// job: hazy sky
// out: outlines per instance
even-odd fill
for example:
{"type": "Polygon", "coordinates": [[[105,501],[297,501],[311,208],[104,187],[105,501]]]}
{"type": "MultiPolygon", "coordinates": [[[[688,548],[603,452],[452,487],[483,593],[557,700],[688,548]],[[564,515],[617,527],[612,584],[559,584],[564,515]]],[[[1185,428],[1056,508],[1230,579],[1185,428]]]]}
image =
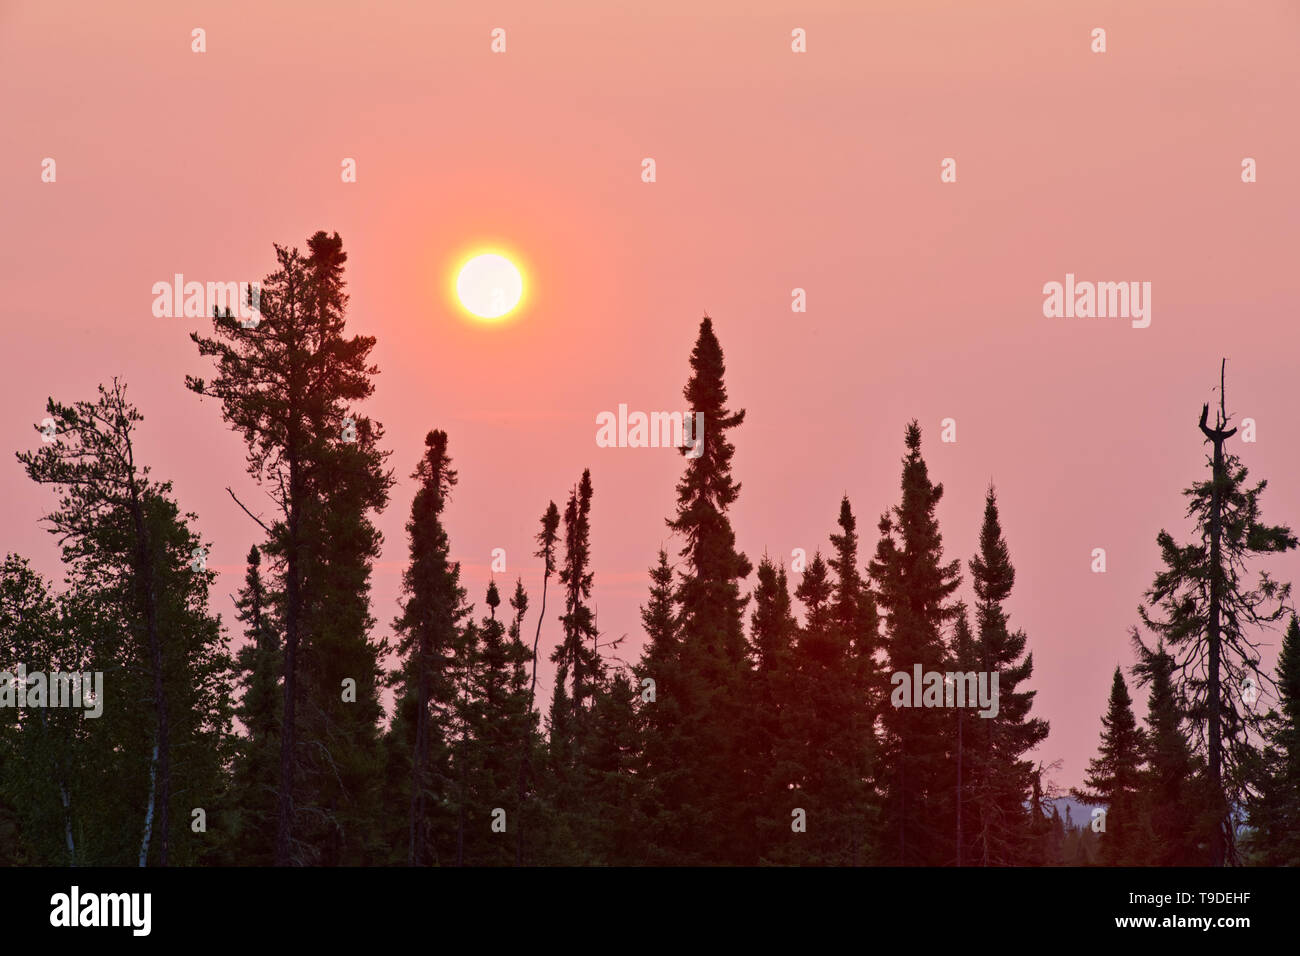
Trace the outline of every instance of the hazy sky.
{"type": "MultiPolygon", "coordinates": [[[[399,482],[381,524],[387,544],[374,581],[374,612],[385,632],[395,613],[414,469],[428,429],[446,428],[460,480],[446,522],[479,612],[493,547],[507,549],[507,585],[520,572],[537,608],[539,572],[531,553],[539,514],[592,468],[595,593],[600,629],[637,650],[648,569],[667,534],[681,458],[668,449],[596,448],[599,411],[677,409],[700,316],[709,312],[725,352],[732,405],[747,409],[733,464],[743,490],[732,515],[741,547],[752,559],[826,547],[842,493],[851,496],[869,557],[879,514],[898,500],[904,424],[918,418],[932,476],[946,487],[939,515],[948,557],[974,554],[986,486],[995,481],[1018,583],[1008,605],[1035,655],[1036,712],[1052,723],[1037,759],[1064,761],[1055,781],[1075,785],[1095,748],[1113,667],[1132,663],[1126,635],[1157,565],[1157,530],[1186,534],[1180,490],[1204,474],[1197,416],[1228,356],[1228,410],[1257,420],[1258,443],[1235,446],[1255,476],[1269,478],[1264,517],[1300,526],[1300,428],[1296,402],[1300,11],[1293,2],[787,2],[311,2],[73,3],[0,0],[0,284],[5,329],[0,364],[0,550],[18,550],[55,574],[56,544],[35,522],[54,499],[26,479],[11,452],[34,446],[46,395],[74,401],[119,374],[144,415],[141,449],[211,539],[225,616],[257,529],[226,496],[227,484],[255,503],[239,439],[222,425],[217,405],[183,390],[184,374],[210,372],[187,336],[206,321],[152,316],[153,282],[258,280],[274,266],[272,242],[300,245],[318,228],[340,232],[349,256],[350,328],[377,337],[378,390],[365,411],[384,424],[399,482]],[[510,249],[526,273],[529,300],[512,322],[471,323],[447,301],[448,274],[460,256],[491,241],[510,249]],[[1119,318],[1045,318],[1043,286],[1072,273],[1081,280],[1152,283],[1150,328],[1119,318]],[[956,419],[957,443],[939,443],[941,419],[956,419]],[[1108,573],[1090,572],[1095,547],[1106,548],[1108,573]],[[939,181],[943,158],[956,159],[957,182],[939,181]],[[806,289],[807,313],[791,312],[792,289],[806,289]],[[791,52],[792,29],[806,30],[807,53],[791,52]],[[1258,182],[1242,183],[1244,157],[1256,159],[1258,182]],[[1095,27],[1106,29],[1106,53],[1090,52],[1095,27]],[[357,182],[341,182],[343,159],[356,159],[357,182]],[[192,29],[206,30],[206,53],[192,53],[192,29]],[[506,52],[490,51],[494,27],[506,30],[506,52]],[[41,182],[45,157],[56,160],[56,182],[41,182]],[[641,181],[645,157],[656,160],[656,182],[641,181]]],[[[1279,576],[1300,580],[1300,557],[1272,563],[1279,576]]],[[[553,616],[543,632],[543,655],[559,637],[553,616]]]]}

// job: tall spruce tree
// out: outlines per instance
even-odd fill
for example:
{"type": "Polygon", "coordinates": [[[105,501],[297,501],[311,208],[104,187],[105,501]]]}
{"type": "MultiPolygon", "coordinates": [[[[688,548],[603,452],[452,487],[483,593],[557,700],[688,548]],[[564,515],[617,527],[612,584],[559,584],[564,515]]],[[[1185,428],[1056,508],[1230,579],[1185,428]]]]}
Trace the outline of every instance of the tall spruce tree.
{"type": "MultiPolygon", "coordinates": [[[[324,865],[362,865],[378,861],[386,851],[374,838],[375,823],[381,815],[379,786],[383,758],[378,725],[383,713],[379,695],[384,675],[380,659],[389,652],[385,640],[371,638],[375,622],[370,609],[370,577],[383,543],[373,518],[386,507],[394,477],[384,466],[389,453],[380,449],[384,431],[379,424],[349,408],[338,431],[322,446],[318,461],[321,492],[308,533],[319,541],[307,556],[302,622],[311,639],[301,649],[299,730],[305,746],[300,748],[302,832],[305,860],[324,865]]],[[[308,240],[310,254],[306,260],[309,312],[318,328],[343,328],[348,299],[342,272],[348,257],[338,236],[319,233],[308,240]]]]}
{"type": "Polygon", "coordinates": [[[551,658],[557,665],[555,696],[551,716],[551,740],[557,754],[563,755],[562,763],[570,770],[582,767],[583,749],[590,730],[590,713],[601,675],[596,629],[590,599],[594,575],[590,570],[590,514],[593,492],[589,468],[570,495],[564,514],[564,563],[560,570],[560,581],[564,588],[564,613],[561,617],[562,637],[551,658]]]}
{"type": "Polygon", "coordinates": [[[671,839],[685,810],[683,803],[686,769],[677,760],[674,752],[682,719],[682,679],[680,647],[673,596],[674,573],[666,551],[660,548],[656,565],[650,569],[651,586],[649,600],[640,611],[646,639],[641,658],[633,668],[634,678],[641,690],[636,711],[639,748],[638,770],[643,785],[639,793],[641,811],[646,821],[645,862],[660,864],[676,862],[671,839]]]}
{"type": "Polygon", "coordinates": [[[1259,557],[1293,550],[1300,542],[1287,526],[1264,524],[1259,503],[1267,482],[1248,484],[1247,468],[1224,445],[1237,429],[1228,427],[1222,368],[1215,428],[1207,426],[1209,405],[1204,405],[1197,425],[1212,449],[1207,461],[1211,476],[1184,491],[1196,530],[1194,542],[1182,546],[1164,529],[1157,536],[1163,565],[1139,610],[1144,625],[1165,642],[1175,661],[1174,688],[1191,723],[1195,752],[1207,763],[1208,800],[1218,822],[1211,833],[1210,864],[1217,867],[1236,860],[1234,821],[1249,797],[1250,780],[1264,717],[1242,689],[1267,685],[1269,678],[1261,673],[1256,631],[1279,622],[1289,610],[1290,585],[1273,580],[1263,569],[1254,587],[1247,583],[1247,566],[1259,557]]]}
{"type": "Polygon", "coordinates": [[[849,862],[856,866],[871,862],[875,855],[875,846],[868,836],[879,827],[879,795],[876,789],[878,743],[875,728],[887,684],[877,659],[880,648],[879,617],[875,597],[859,570],[859,540],[856,521],[848,497],[843,496],[838,519],[839,532],[829,536],[834,553],[828,561],[836,579],[833,601],[836,626],[844,636],[847,659],[845,663],[850,676],[843,690],[847,697],[848,722],[845,728],[858,781],[854,785],[859,807],[854,811],[858,821],[849,862]]]}
{"type": "Polygon", "coordinates": [[[381,648],[368,642],[368,576],[380,539],[369,518],[385,504],[392,477],[383,471],[378,426],[351,410],[372,393],[376,368],[368,362],[375,338],[345,335],[344,254],[339,236],[318,232],[308,240],[310,254],[304,258],[296,248],[275,247],[278,266],[260,288],[260,321],[248,329],[229,312],[213,317],[214,336],[191,335],[202,355],[216,358],[216,378],[186,377],[187,388],[221,402],[223,418],[246,440],[248,472],[269,490],[278,512],[269,525],[255,518],[269,534],[265,550],[277,563],[277,590],[283,592],[284,661],[275,863],[281,866],[304,862],[355,861],[369,852],[338,826],[352,823],[347,807],[369,802],[365,781],[375,780],[378,661],[381,648]],[[296,800],[313,807],[312,843],[295,843],[296,800]],[[341,680],[355,680],[356,701],[342,700],[341,680]],[[299,793],[300,767],[309,778],[306,792],[299,793]],[[328,762],[338,763],[345,776],[330,776],[328,762]]]}
{"type": "Polygon", "coordinates": [[[1143,833],[1140,792],[1145,740],[1131,709],[1131,699],[1118,665],[1114,673],[1107,712],[1102,719],[1103,730],[1098,756],[1089,761],[1086,789],[1072,789],[1072,794],[1082,802],[1104,808],[1104,828],[1100,837],[1100,862],[1106,865],[1141,865],[1146,849],[1143,833]]]}
{"type": "Polygon", "coordinates": [[[565,598],[561,639],[550,659],[558,666],[549,720],[552,779],[552,802],[572,839],[583,846],[578,859],[590,862],[589,830],[581,823],[589,808],[588,803],[592,772],[590,754],[595,700],[605,676],[597,645],[598,634],[590,601],[594,575],[590,568],[590,515],[593,491],[589,470],[585,470],[578,485],[572,489],[564,514],[564,559],[559,575],[565,598]]]}
{"type": "MultiPolygon", "coordinates": [[[[890,673],[911,676],[918,664],[923,673],[942,671],[947,657],[941,631],[958,611],[949,599],[960,583],[958,560],[945,562],[935,510],[943,494],[943,485],[932,483],[920,451],[921,433],[915,420],[906,429],[901,503],[880,518],[880,539],[870,569],[880,607],[885,612],[887,637],[885,651],[890,673]]],[[[945,865],[953,861],[954,810],[948,717],[942,708],[890,706],[883,708],[882,774],[884,789],[881,842],[882,862],[895,865],[945,865]]]]}
{"type": "Polygon", "coordinates": [[[1031,797],[1034,763],[1024,756],[1047,737],[1049,728],[1044,720],[1028,716],[1036,692],[1019,689],[1033,673],[1032,653],[1026,652],[1027,636],[1021,631],[1011,631],[1004,605],[1014,585],[1015,574],[1000,524],[995,492],[990,486],[986,498],[979,553],[969,563],[976,599],[977,641],[973,652],[982,673],[999,675],[997,714],[972,721],[974,751],[971,772],[974,817],[971,821],[974,857],[971,861],[983,865],[1023,865],[1030,855],[1031,821],[1024,810],[1031,797]]]}
{"type": "Polygon", "coordinates": [[[661,834],[677,863],[745,864],[756,860],[752,821],[751,781],[745,759],[744,720],[749,672],[743,623],[746,598],[741,595],[741,584],[753,567],[737,548],[728,513],[741,491],[730,470],[735,450],[728,433],[744,421],[744,411],[729,410],[723,354],[710,318],[703,318],[690,361],[692,373],[684,392],[692,422],[703,416],[703,429],[695,429],[691,445],[680,450],[687,463],[678,487],[677,513],[667,524],[683,540],[682,559],[675,595],[678,651],[674,686],[661,689],[661,696],[676,695],[680,719],[665,747],[680,768],[673,832],[661,834]]]}
{"type": "Polygon", "coordinates": [[[401,612],[393,624],[402,663],[395,677],[399,713],[389,737],[406,754],[409,777],[399,791],[406,795],[406,862],[413,867],[435,862],[436,848],[430,829],[450,823],[439,809],[444,804],[449,777],[448,724],[457,700],[453,661],[464,652],[464,622],[470,611],[460,579],[460,563],[450,560],[450,542],[442,518],[458,478],[448,454],[448,435],[441,429],[427,433],[424,453],[412,477],[418,482],[406,528],[409,545],[409,562],[403,576],[401,612]]]}

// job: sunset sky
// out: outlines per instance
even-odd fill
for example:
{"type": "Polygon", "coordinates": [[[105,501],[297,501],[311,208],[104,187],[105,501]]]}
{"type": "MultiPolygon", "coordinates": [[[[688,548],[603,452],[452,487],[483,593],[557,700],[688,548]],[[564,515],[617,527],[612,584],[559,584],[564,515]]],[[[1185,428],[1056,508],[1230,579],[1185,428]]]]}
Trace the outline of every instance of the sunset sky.
{"type": "MultiPolygon", "coordinates": [[[[11,453],[36,446],[46,397],[81,400],[118,374],[143,414],[142,455],[199,519],[220,576],[214,595],[228,625],[246,554],[261,532],[226,495],[265,501],[245,472],[243,442],[222,423],[218,405],[184,390],[184,375],[210,373],[188,336],[208,321],[152,316],[154,282],[259,280],[274,267],[273,242],[301,247],[318,228],[341,234],[348,257],[351,330],[376,336],[377,393],[363,411],[384,424],[398,485],[379,523],[387,542],[374,579],[373,612],[385,634],[395,613],[415,467],[429,429],[445,428],[459,481],[446,523],[479,614],[494,547],[507,550],[507,585],[520,573],[537,610],[541,579],[533,542],[541,512],[592,468],[594,593],[601,631],[636,659],[648,570],[668,533],[682,461],[673,449],[596,447],[596,416],[603,411],[679,409],[698,322],[708,312],[724,349],[731,405],[748,413],[734,433],[738,545],[753,560],[825,549],[845,492],[858,515],[864,562],[874,549],[878,516],[898,501],[904,425],[919,419],[930,474],[946,488],[938,514],[948,557],[962,558],[966,599],[985,491],[994,482],[1017,579],[1008,607],[1034,653],[1035,712],[1052,723],[1037,761],[1063,760],[1054,782],[1075,786],[1095,749],[1113,667],[1132,663],[1127,634],[1158,564],[1157,531],[1187,536],[1182,488],[1206,475],[1197,418],[1227,356],[1228,411],[1257,421],[1258,442],[1229,444],[1268,487],[1263,518],[1300,527],[1297,246],[1300,233],[1299,8],[1290,0],[1252,2],[782,2],[496,2],[453,10],[440,3],[216,2],[101,4],[0,0],[0,296],[4,304],[0,396],[0,551],[16,550],[57,576],[57,543],[37,522],[54,498],[28,480],[11,453]],[[454,268],[471,252],[506,249],[525,275],[525,302],[506,322],[474,322],[449,297],[454,268]],[[1044,318],[1043,286],[1072,273],[1081,280],[1152,283],[1150,328],[1119,318],[1044,318]],[[956,419],[957,443],[939,442],[942,419],[956,419]],[[1106,548],[1108,573],[1089,570],[1096,547],[1106,548]],[[807,313],[791,312],[792,289],[806,289],[807,313]],[[944,158],[956,159],[957,182],[939,181],[944,158]],[[791,52],[792,29],[806,30],[807,53],[791,52]],[[1242,183],[1243,158],[1256,160],[1258,182],[1242,183]],[[1090,51],[1095,27],[1106,29],[1107,52],[1090,51]],[[191,52],[193,29],[206,30],[206,53],[191,52]],[[642,159],[655,159],[656,182],[642,182],[642,159]],[[41,182],[45,157],[56,160],[56,182],[41,182]],[[489,48],[496,27],[506,31],[505,53],[489,48]],[[355,184],[339,175],[346,158],[356,160],[355,184]]],[[[541,646],[546,657],[560,635],[552,590],[541,646]]],[[[1300,581],[1300,554],[1264,566],[1300,581]]]]}

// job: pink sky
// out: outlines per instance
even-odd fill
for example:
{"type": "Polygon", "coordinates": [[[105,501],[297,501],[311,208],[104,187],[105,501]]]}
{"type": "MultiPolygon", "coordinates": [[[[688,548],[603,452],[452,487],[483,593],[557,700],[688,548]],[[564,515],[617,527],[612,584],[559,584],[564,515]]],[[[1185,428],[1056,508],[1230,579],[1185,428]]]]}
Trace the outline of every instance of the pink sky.
{"type": "MultiPolygon", "coordinates": [[[[460,481],[447,522],[479,611],[492,549],[501,546],[538,603],[532,540],[540,513],[592,467],[596,601],[602,631],[640,645],[638,607],[673,504],[680,457],[665,449],[597,449],[594,416],[608,409],[678,409],[698,320],[708,310],[726,353],[731,403],[748,411],[735,437],[738,542],[752,559],[826,547],[843,492],[851,496],[869,557],[879,514],[897,501],[904,423],[919,418],[931,473],[947,490],[938,514],[949,556],[973,555],[986,485],[995,481],[1018,581],[1009,607],[1035,655],[1036,710],[1053,728],[1037,759],[1064,761],[1056,782],[1076,785],[1094,749],[1113,667],[1131,663],[1126,637],[1158,559],[1154,536],[1163,525],[1186,537],[1181,489],[1203,474],[1197,416],[1227,355],[1229,411],[1257,419],[1259,442],[1237,447],[1255,477],[1269,478],[1264,517],[1300,528],[1300,421],[1296,421],[1296,251],[1300,9],[1285,0],[1238,5],[1206,2],[776,2],[542,3],[145,2],[130,4],[0,2],[0,294],[4,301],[0,449],[31,448],[47,394],[74,401],[119,374],[144,414],[143,452],[211,539],[223,612],[256,530],[223,489],[256,501],[239,440],[182,382],[209,369],[187,337],[200,321],[153,318],[151,285],[179,273],[202,282],[261,278],[273,266],[272,242],[302,245],[316,229],[338,230],[348,251],[352,329],[377,336],[378,389],[366,411],[385,425],[399,484],[381,523],[387,546],[375,578],[374,613],[385,631],[395,612],[414,468],[429,428],[446,428],[460,481]],[[514,321],[491,327],[465,321],[443,294],[454,260],[486,240],[508,245],[526,269],[530,300],[514,321]],[[1044,318],[1042,286],[1070,272],[1084,280],[1152,282],[1152,321],[1044,318]],[[939,421],[957,419],[958,442],[939,443],[939,421]],[[1090,573],[1092,548],[1107,549],[1109,573],[1090,573]],[[958,182],[939,183],[942,158],[957,159],[958,182]],[[1241,183],[1242,157],[1257,159],[1258,183],[1241,183]],[[1090,53],[1092,28],[1106,28],[1108,52],[1090,53]],[[792,288],[807,289],[808,313],[791,313],[792,288]],[[344,157],[357,159],[358,183],[339,181],[344,157]],[[491,28],[507,30],[506,53],[489,51],[491,28]],[[807,54],[790,52],[793,28],[807,30],[807,54]],[[42,158],[57,160],[57,183],[41,183],[42,158]],[[657,160],[657,183],[640,181],[642,158],[657,160]],[[193,28],[206,29],[207,53],[191,53],[193,28]]],[[[57,572],[56,543],[35,521],[53,502],[10,458],[0,465],[0,545],[57,572]]],[[[1300,557],[1272,563],[1279,577],[1300,580],[1300,557]]],[[[558,636],[553,618],[542,635],[545,654],[558,636]]]]}

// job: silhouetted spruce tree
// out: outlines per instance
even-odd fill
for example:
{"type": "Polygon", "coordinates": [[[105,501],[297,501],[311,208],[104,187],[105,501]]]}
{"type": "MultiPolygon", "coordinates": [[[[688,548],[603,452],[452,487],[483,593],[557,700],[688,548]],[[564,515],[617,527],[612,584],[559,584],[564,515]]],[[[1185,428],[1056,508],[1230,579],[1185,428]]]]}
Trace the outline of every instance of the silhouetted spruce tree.
{"type": "Polygon", "coordinates": [[[244,626],[245,643],[235,657],[242,695],[234,713],[245,730],[236,747],[232,787],[240,815],[232,862],[242,865],[270,865],[273,857],[278,799],[276,791],[281,703],[280,676],[281,652],[274,594],[268,592],[261,573],[261,554],[255,545],[248,553],[245,583],[236,601],[236,617],[244,626]]]}
{"type": "Polygon", "coordinates": [[[1102,719],[1103,730],[1098,756],[1089,761],[1086,789],[1072,789],[1072,794],[1080,801],[1105,808],[1105,829],[1100,836],[1100,862],[1106,865],[1140,865],[1145,862],[1140,792],[1145,741],[1131,708],[1131,700],[1120,669],[1116,667],[1107,712],[1102,719]]]}
{"type": "Polygon", "coordinates": [[[474,735],[484,724],[484,701],[478,694],[479,683],[477,675],[481,664],[479,623],[471,619],[465,625],[462,643],[452,667],[455,691],[455,700],[449,725],[451,771],[448,804],[454,814],[454,825],[450,834],[454,841],[445,857],[457,866],[463,866],[472,861],[474,838],[469,829],[488,823],[474,816],[476,787],[484,755],[474,735]]]}
{"type": "Polygon", "coordinates": [[[393,623],[402,664],[395,676],[398,710],[390,736],[390,766],[394,764],[395,750],[406,758],[395,762],[409,772],[397,792],[405,797],[401,817],[406,821],[405,858],[408,865],[419,866],[437,862],[437,848],[432,830],[448,831],[452,823],[445,810],[450,777],[448,726],[458,698],[454,677],[455,661],[464,651],[465,637],[463,624],[470,611],[460,579],[460,564],[449,559],[450,545],[442,517],[458,477],[447,451],[448,434],[436,429],[425,437],[425,452],[412,476],[418,483],[406,528],[409,544],[409,562],[403,576],[401,612],[393,623]]]}
{"type": "Polygon", "coordinates": [[[851,837],[839,815],[852,807],[851,797],[843,792],[833,762],[842,755],[843,742],[835,738],[844,735],[848,713],[840,696],[841,683],[829,675],[837,667],[841,678],[852,676],[831,603],[833,587],[825,560],[816,552],[802,575],[794,593],[805,609],[805,622],[794,630],[794,641],[785,660],[788,666],[780,687],[781,724],[773,747],[772,766],[782,772],[774,816],[778,826],[768,829],[767,859],[780,864],[844,863],[836,851],[850,849],[851,837]],[[794,811],[801,810],[808,828],[804,833],[793,831],[794,811]]]}
{"type": "Polygon", "coordinates": [[[850,676],[842,691],[846,696],[848,716],[845,732],[850,743],[847,747],[857,781],[854,785],[856,805],[852,850],[846,862],[862,866],[874,859],[875,847],[869,836],[879,826],[879,801],[874,779],[879,770],[877,766],[875,726],[887,684],[876,658],[880,647],[879,618],[875,598],[859,570],[859,539],[850,502],[846,495],[842,498],[838,520],[839,533],[829,536],[834,553],[828,561],[836,579],[833,600],[835,625],[846,643],[846,668],[850,676]]]}
{"type": "Polygon", "coordinates": [[[1292,614],[1279,654],[1277,672],[1278,708],[1269,711],[1265,728],[1265,745],[1253,773],[1255,787],[1248,805],[1257,862],[1272,866],[1300,866],[1300,621],[1292,614]]]}
{"type": "Polygon", "coordinates": [[[590,730],[590,713],[600,676],[600,663],[596,646],[597,632],[589,601],[594,575],[590,570],[590,513],[593,490],[589,470],[584,470],[580,483],[571,493],[564,515],[565,560],[560,570],[560,582],[564,586],[565,610],[561,617],[562,639],[552,655],[552,661],[557,664],[556,706],[567,710],[564,714],[552,713],[552,739],[559,753],[567,753],[566,763],[571,767],[579,766],[583,760],[582,749],[590,730]],[[556,733],[562,734],[565,740],[556,740],[556,733]]]}
{"type": "Polygon", "coordinates": [[[1206,761],[1209,805],[1219,823],[1211,832],[1210,865],[1219,866],[1236,861],[1234,816],[1243,808],[1249,795],[1251,769],[1257,761],[1256,741],[1265,715],[1243,699],[1242,688],[1248,678],[1258,688],[1269,680],[1260,672],[1257,642],[1251,632],[1278,623],[1289,610],[1290,585],[1275,581],[1263,570],[1254,588],[1246,583],[1247,565],[1259,556],[1282,553],[1297,547],[1298,540],[1286,525],[1266,525],[1261,518],[1259,501],[1267,482],[1247,485],[1247,471],[1237,456],[1225,450],[1223,443],[1237,431],[1229,428],[1221,373],[1220,402],[1214,429],[1207,426],[1208,405],[1203,406],[1198,426],[1213,450],[1207,461],[1212,477],[1185,490],[1189,516],[1197,527],[1193,543],[1181,546],[1163,529],[1157,537],[1163,565],[1139,610],[1144,624],[1163,639],[1175,661],[1174,689],[1192,725],[1194,750],[1206,761]]]}
{"type": "Polygon", "coordinates": [[[518,638],[516,625],[508,633],[506,623],[496,615],[501,602],[495,582],[489,583],[486,600],[489,611],[478,629],[477,667],[473,671],[473,685],[469,690],[467,771],[468,775],[464,863],[472,865],[507,865],[516,862],[516,843],[509,835],[512,811],[517,795],[519,741],[534,720],[529,704],[527,663],[529,651],[518,638]]]}
{"type": "Polygon", "coordinates": [[[1215,820],[1205,812],[1204,764],[1195,759],[1185,736],[1184,723],[1173,688],[1174,662],[1161,643],[1151,652],[1134,638],[1140,660],[1133,669],[1141,684],[1150,686],[1147,710],[1144,757],[1146,767],[1141,782],[1141,796],[1146,826],[1147,847],[1143,863],[1155,866],[1187,866],[1206,865],[1209,860],[1209,836],[1215,820]]]}
{"type": "Polygon", "coordinates": [[[1025,652],[1027,637],[1022,631],[1010,631],[1004,605],[1014,585],[1015,574],[1000,524],[995,492],[990,486],[987,495],[978,553],[969,563],[976,599],[977,641],[973,652],[981,671],[999,676],[997,715],[972,720],[974,759],[971,766],[975,817],[971,820],[974,856],[972,861],[983,865],[1021,865],[1029,855],[1030,821],[1024,809],[1031,796],[1034,764],[1024,756],[1048,736],[1048,722],[1028,716],[1036,692],[1018,689],[1033,673],[1032,653],[1025,652]]]}
{"type": "Polygon", "coordinates": [[[517,578],[515,590],[509,602],[513,613],[507,636],[505,655],[509,665],[508,706],[504,711],[504,724],[514,736],[501,742],[503,758],[510,760],[515,788],[510,827],[513,838],[512,862],[516,865],[524,864],[525,810],[535,785],[530,772],[534,760],[543,765],[545,743],[540,733],[538,714],[534,709],[529,664],[535,665],[535,655],[524,642],[524,622],[529,604],[522,580],[517,578]]]}
{"type": "Polygon", "coordinates": [[[789,729],[779,740],[790,752],[778,755],[777,763],[796,771],[787,795],[785,851],[773,857],[779,861],[841,866],[861,863],[869,851],[866,841],[874,820],[868,782],[870,747],[862,732],[861,714],[867,703],[859,697],[848,631],[840,628],[834,599],[836,587],[820,554],[811,561],[794,593],[806,610],[804,626],[799,629],[794,651],[791,693],[782,717],[789,729]],[[790,827],[794,808],[804,809],[808,831],[796,834],[790,827]]]}
{"type": "Polygon", "coordinates": [[[97,670],[105,671],[104,712],[92,731],[105,773],[99,799],[85,810],[110,816],[112,822],[93,823],[88,828],[107,837],[87,858],[114,865],[192,863],[215,859],[219,840],[191,841],[190,808],[218,808],[225,785],[223,771],[230,757],[232,665],[217,617],[208,610],[208,590],[215,574],[206,568],[206,549],[190,527],[196,516],[179,512],[169,483],[154,481],[138,458],[133,432],[143,416],[126,400],[124,387],[116,381],[110,389],[100,386],[97,400],[65,405],[50,400],[46,408],[56,423],[56,441],[17,456],[32,480],[56,488],[59,504],[45,519],[61,542],[69,589],[67,619],[97,670]],[[139,813],[140,828],[132,835],[123,825],[127,806],[139,813]]]}
{"type": "Polygon", "coordinates": [[[677,695],[680,719],[665,747],[680,768],[678,807],[671,832],[659,833],[677,863],[747,864],[757,860],[752,833],[752,783],[745,760],[744,719],[750,687],[743,618],[747,598],[741,596],[741,583],[753,569],[747,557],[737,550],[728,514],[741,489],[730,473],[734,449],[728,433],[743,422],[745,412],[728,410],[723,354],[709,317],[703,318],[690,361],[692,374],[684,390],[689,415],[703,415],[703,427],[681,451],[687,462],[678,487],[677,515],[667,524],[684,542],[680,553],[684,560],[676,590],[678,657],[674,686],[661,688],[660,696],[677,695]]]}
{"type": "MultiPolygon", "coordinates": [[[[378,695],[384,675],[380,660],[387,652],[386,641],[370,638],[376,621],[370,613],[370,575],[383,541],[372,519],[386,507],[393,477],[384,466],[389,453],[380,449],[383,429],[368,417],[352,412],[318,459],[323,488],[310,533],[321,540],[304,565],[309,586],[304,593],[303,622],[312,639],[302,647],[299,727],[302,739],[300,805],[306,813],[302,828],[303,843],[313,851],[306,858],[323,865],[364,865],[381,859],[387,851],[376,838],[376,825],[381,816],[379,783],[383,760],[378,727],[383,711],[378,695]]],[[[337,235],[316,234],[308,242],[307,276],[310,311],[318,326],[342,328],[347,303],[342,270],[348,258],[337,235]]]]}
{"type": "Polygon", "coordinates": [[[351,822],[345,804],[368,806],[372,794],[358,791],[367,772],[376,780],[373,719],[379,714],[376,691],[378,646],[368,644],[368,572],[379,539],[368,516],[383,506],[391,479],[383,473],[377,425],[352,413],[352,406],[370,396],[377,369],[368,362],[375,338],[345,335],[344,255],[339,238],[318,231],[309,241],[310,256],[276,245],[277,267],[260,290],[260,322],[247,329],[229,312],[213,316],[214,337],[192,336],[202,355],[216,357],[218,375],[211,381],[187,375],[187,388],[221,401],[223,417],[248,445],[248,473],[269,489],[278,513],[267,526],[266,553],[277,561],[277,590],[283,592],[283,696],[275,864],[357,859],[369,852],[336,825],[351,822]],[[317,844],[294,844],[297,802],[313,806],[313,820],[326,824],[306,835],[317,844]],[[356,704],[343,703],[340,678],[356,680],[356,704]],[[298,767],[312,775],[311,790],[298,794],[298,767]],[[330,778],[324,765],[332,758],[346,776],[330,778]],[[347,442],[348,417],[354,417],[356,442],[347,442]]]}
{"type": "MultiPolygon", "coordinates": [[[[925,673],[942,671],[947,657],[941,631],[957,612],[949,599],[959,585],[959,561],[943,562],[942,539],[934,513],[944,488],[931,482],[920,451],[921,433],[915,421],[906,430],[907,453],[903,460],[902,502],[880,518],[881,539],[869,568],[880,608],[886,617],[886,657],[890,674],[906,673],[911,680],[915,664],[925,673]]],[[[949,716],[942,707],[905,707],[892,705],[897,688],[882,713],[882,780],[884,787],[882,814],[881,862],[896,865],[946,865],[954,860],[952,835],[955,829],[949,716]]]]}
{"type": "Polygon", "coordinates": [[[765,555],[758,565],[751,621],[750,653],[754,672],[749,719],[750,760],[757,791],[755,802],[756,830],[759,857],[762,862],[785,862],[791,858],[791,786],[800,778],[804,754],[796,750],[794,724],[789,716],[796,692],[795,647],[798,625],[793,613],[786,572],[765,555]]]}
{"type": "Polygon", "coordinates": [[[682,719],[682,681],[681,660],[673,595],[673,572],[665,550],[659,549],[657,565],[650,569],[651,586],[649,600],[640,611],[646,637],[642,655],[633,669],[634,677],[640,690],[636,711],[640,755],[638,770],[642,785],[639,791],[640,808],[645,820],[646,833],[642,845],[645,852],[644,863],[665,864],[674,862],[677,857],[666,840],[674,831],[682,814],[687,770],[675,758],[675,748],[682,719]]]}
{"type": "Polygon", "coordinates": [[[564,613],[561,617],[562,637],[550,659],[558,665],[549,722],[554,807],[567,821],[568,832],[583,846],[582,857],[589,861],[590,848],[584,838],[590,835],[585,823],[591,775],[590,754],[594,701],[605,675],[596,644],[598,634],[589,601],[594,575],[590,568],[590,513],[593,492],[589,470],[584,470],[581,480],[571,492],[564,514],[564,561],[559,574],[565,597],[564,613]]]}

